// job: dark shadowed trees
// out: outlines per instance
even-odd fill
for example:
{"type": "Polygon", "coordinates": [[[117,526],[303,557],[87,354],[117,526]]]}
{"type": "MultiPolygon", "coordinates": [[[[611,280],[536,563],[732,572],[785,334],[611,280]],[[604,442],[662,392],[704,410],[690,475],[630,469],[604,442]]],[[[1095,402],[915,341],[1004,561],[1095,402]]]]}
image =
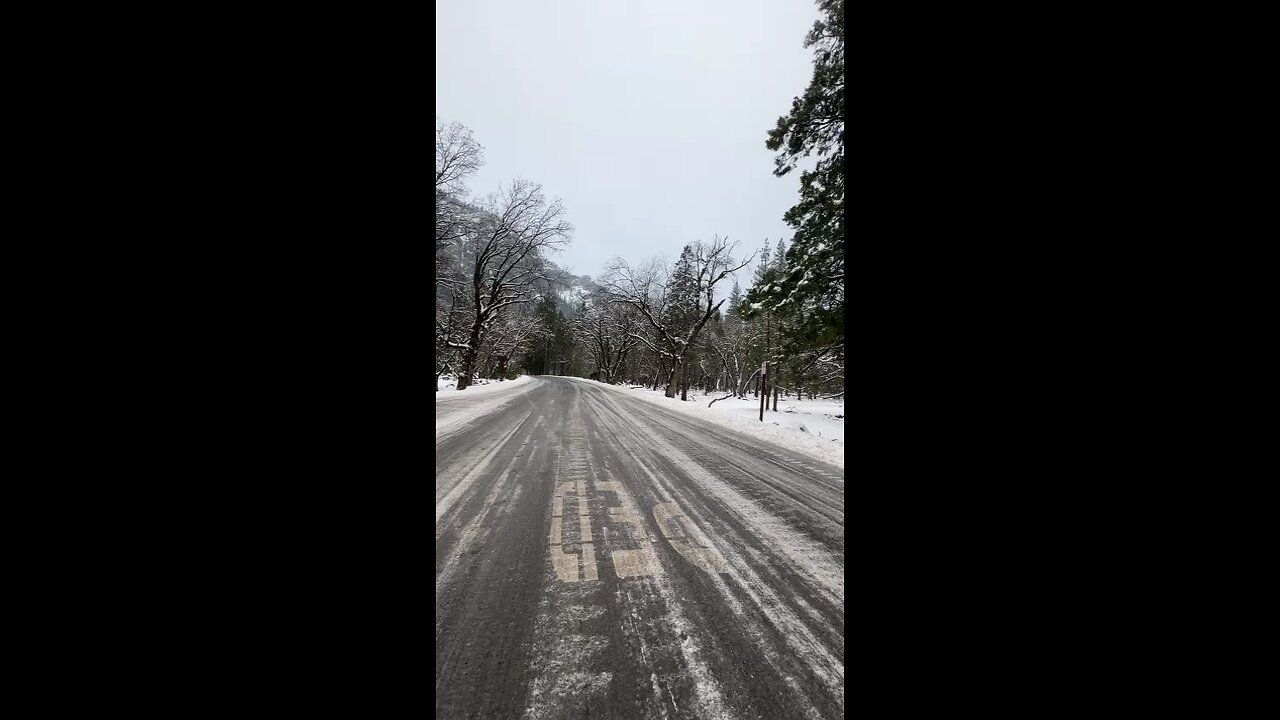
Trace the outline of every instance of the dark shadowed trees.
{"type": "Polygon", "coordinates": [[[467,266],[471,309],[467,334],[461,348],[462,357],[457,390],[463,390],[469,382],[481,344],[492,326],[508,307],[536,299],[535,283],[545,280],[544,253],[568,242],[572,231],[560,202],[547,200],[540,185],[519,178],[497,195],[490,198],[474,228],[474,254],[467,266]]]}

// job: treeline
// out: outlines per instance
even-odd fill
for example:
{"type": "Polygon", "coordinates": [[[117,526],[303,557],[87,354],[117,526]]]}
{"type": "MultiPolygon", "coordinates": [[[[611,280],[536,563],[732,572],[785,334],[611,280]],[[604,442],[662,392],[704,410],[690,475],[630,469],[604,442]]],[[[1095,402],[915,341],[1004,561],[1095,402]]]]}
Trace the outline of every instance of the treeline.
{"type": "Polygon", "coordinates": [[[609,264],[599,286],[583,296],[576,313],[563,321],[565,372],[609,383],[629,383],[664,389],[667,396],[687,399],[691,387],[705,394],[723,392],[724,396],[758,394],[761,388],[761,369],[767,362],[769,392],[792,398],[843,396],[843,345],[815,348],[805,335],[810,329],[804,314],[786,308],[775,310],[760,304],[753,307],[733,274],[758,258],[751,290],[771,284],[789,268],[786,244],[780,239],[772,253],[768,243],[742,260],[734,257],[737,245],[719,237],[711,241],[688,244],[674,264],[657,258],[634,264],[620,257],[609,264]]]}
{"type": "Polygon", "coordinates": [[[437,117],[435,191],[436,278],[435,297],[435,370],[437,381],[444,372],[457,375],[457,389],[464,390],[476,376],[507,378],[515,377],[509,360],[537,345],[553,331],[535,304],[555,293],[554,265],[547,260],[547,252],[568,242],[573,232],[560,202],[547,199],[540,185],[518,178],[484,200],[468,200],[466,182],[483,163],[483,148],[468,129],[455,122],[444,126],[437,117]]]}

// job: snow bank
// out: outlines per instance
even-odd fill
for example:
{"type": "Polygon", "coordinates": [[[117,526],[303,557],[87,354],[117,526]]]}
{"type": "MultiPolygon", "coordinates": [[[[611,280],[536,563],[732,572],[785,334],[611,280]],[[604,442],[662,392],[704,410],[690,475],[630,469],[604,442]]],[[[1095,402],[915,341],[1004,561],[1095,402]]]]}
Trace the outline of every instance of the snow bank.
{"type": "Polygon", "coordinates": [[[662,390],[651,390],[638,386],[614,386],[580,378],[569,378],[609,389],[761,439],[844,469],[844,401],[818,400],[778,400],[778,412],[766,410],[763,423],[759,419],[759,399],[752,397],[741,399],[730,397],[707,407],[709,401],[725,395],[721,393],[706,396],[690,391],[684,403],[677,398],[666,398],[662,390]]]}
{"type": "Polygon", "coordinates": [[[448,388],[444,389],[444,377],[439,385],[443,388],[436,392],[435,417],[435,434],[437,444],[462,431],[475,422],[481,421],[508,403],[516,401],[541,382],[529,376],[521,376],[515,380],[502,382],[490,381],[485,384],[470,386],[462,391],[457,391],[450,378],[448,388]]]}
{"type": "Polygon", "coordinates": [[[523,375],[514,380],[500,381],[485,379],[476,379],[472,385],[461,391],[456,390],[456,378],[446,375],[442,375],[437,382],[437,389],[436,398],[437,402],[443,399],[469,397],[496,392],[511,388],[529,384],[531,380],[531,376],[523,375]]]}

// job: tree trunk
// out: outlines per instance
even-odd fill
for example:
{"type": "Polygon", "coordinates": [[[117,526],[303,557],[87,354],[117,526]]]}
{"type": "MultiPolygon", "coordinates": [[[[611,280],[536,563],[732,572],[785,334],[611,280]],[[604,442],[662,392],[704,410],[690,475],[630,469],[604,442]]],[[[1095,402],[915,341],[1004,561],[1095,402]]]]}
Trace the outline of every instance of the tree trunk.
{"type": "Polygon", "coordinates": [[[470,341],[467,348],[463,353],[463,366],[459,374],[457,388],[459,391],[463,390],[468,386],[471,375],[475,367],[478,352],[481,324],[478,322],[473,325],[470,335],[470,341]]]}
{"type": "Polygon", "coordinates": [[[687,388],[688,384],[687,377],[687,363],[683,358],[680,362],[680,389],[681,401],[687,401],[687,388]]]}
{"type": "Polygon", "coordinates": [[[673,362],[670,369],[667,374],[664,393],[665,397],[671,398],[675,397],[676,391],[676,386],[674,381],[674,377],[677,369],[677,363],[673,362]]]}
{"type": "Polygon", "coordinates": [[[773,405],[772,410],[777,413],[777,407],[779,391],[777,385],[775,385],[773,395],[773,405]]]}
{"type": "Polygon", "coordinates": [[[457,382],[457,389],[460,391],[469,386],[469,381],[475,364],[477,352],[473,349],[468,349],[463,352],[463,365],[458,375],[457,382]]]}
{"type": "Polygon", "coordinates": [[[499,382],[504,381],[508,372],[507,366],[508,358],[507,356],[499,356],[498,361],[497,373],[499,382]]]}

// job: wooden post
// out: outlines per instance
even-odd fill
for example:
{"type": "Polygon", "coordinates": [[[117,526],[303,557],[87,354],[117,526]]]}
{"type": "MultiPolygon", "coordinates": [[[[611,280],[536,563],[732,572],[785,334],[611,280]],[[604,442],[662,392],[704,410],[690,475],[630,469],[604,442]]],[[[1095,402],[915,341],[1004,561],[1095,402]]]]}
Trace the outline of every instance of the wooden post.
{"type": "Polygon", "coordinates": [[[768,393],[767,386],[767,362],[764,362],[761,368],[760,391],[760,405],[759,420],[763,422],[764,411],[767,404],[767,397],[768,393]]]}

